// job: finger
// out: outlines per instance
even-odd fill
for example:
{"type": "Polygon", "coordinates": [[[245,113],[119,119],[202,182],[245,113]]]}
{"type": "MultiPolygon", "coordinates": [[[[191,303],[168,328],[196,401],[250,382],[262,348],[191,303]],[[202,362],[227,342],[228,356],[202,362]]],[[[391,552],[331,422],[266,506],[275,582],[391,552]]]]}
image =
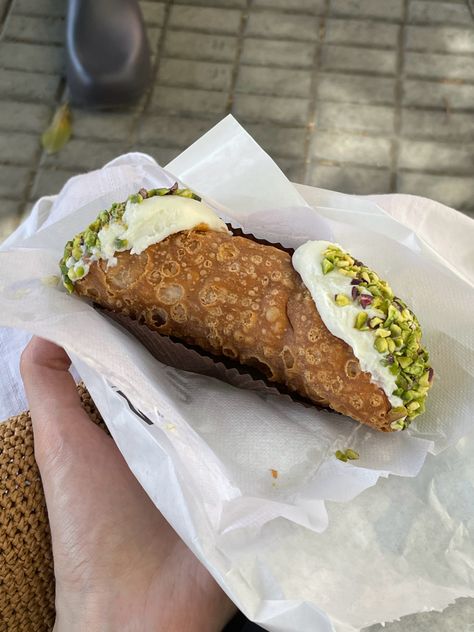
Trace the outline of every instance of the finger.
{"type": "Polygon", "coordinates": [[[53,343],[34,336],[22,354],[20,367],[30,408],[37,418],[44,419],[58,419],[66,409],[77,408],[80,404],[80,399],[73,379],[68,370],[71,362],[65,351],[53,343]]]}
{"type": "Polygon", "coordinates": [[[68,370],[71,363],[69,358],[63,349],[48,341],[34,337],[27,346],[22,354],[20,366],[22,376],[30,409],[35,439],[35,443],[40,449],[39,456],[41,460],[41,448],[66,437],[73,442],[85,425],[94,426],[82,407],[74,380],[68,370]]]}

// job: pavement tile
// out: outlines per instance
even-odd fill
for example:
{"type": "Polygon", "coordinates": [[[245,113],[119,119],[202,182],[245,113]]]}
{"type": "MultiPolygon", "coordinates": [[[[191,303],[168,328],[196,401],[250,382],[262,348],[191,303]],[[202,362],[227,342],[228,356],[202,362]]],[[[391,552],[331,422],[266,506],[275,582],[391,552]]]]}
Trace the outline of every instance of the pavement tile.
{"type": "Polygon", "coordinates": [[[160,2],[144,1],[140,1],[140,6],[144,20],[147,25],[162,26],[164,22],[165,12],[165,6],[166,6],[164,2],[160,2]]]}
{"type": "Polygon", "coordinates": [[[296,13],[300,12],[318,15],[323,15],[326,11],[326,0],[253,0],[253,7],[257,8],[272,9],[280,9],[287,12],[296,13]]]}
{"type": "Polygon", "coordinates": [[[0,218],[0,244],[16,229],[20,222],[20,216],[16,215],[6,215],[0,218]]]}
{"type": "Polygon", "coordinates": [[[387,170],[383,170],[345,165],[336,166],[328,165],[316,164],[311,171],[308,184],[331,190],[336,190],[351,194],[365,195],[379,193],[385,193],[390,192],[390,172],[387,170]]]}
{"type": "Polygon", "coordinates": [[[164,55],[168,57],[189,59],[190,60],[203,60],[217,62],[233,62],[236,56],[237,48],[237,37],[214,34],[193,33],[192,31],[168,31],[164,43],[164,55]]]}
{"type": "Polygon", "coordinates": [[[381,23],[376,21],[372,21],[335,19],[329,19],[326,21],[325,34],[325,42],[333,44],[351,44],[364,45],[373,47],[392,48],[397,48],[400,29],[399,24],[387,23],[381,23]]]}
{"type": "Polygon", "coordinates": [[[232,65],[226,63],[206,62],[202,61],[186,60],[163,58],[160,64],[158,76],[158,83],[162,85],[173,86],[181,86],[191,88],[204,88],[208,90],[221,90],[225,91],[229,89],[232,76],[232,65]]]}
{"type": "MultiPolygon", "coordinates": [[[[306,140],[307,130],[302,127],[284,127],[277,125],[268,123],[248,124],[244,122],[245,128],[262,147],[266,151],[273,157],[297,158],[300,163],[304,160],[304,148],[306,140]]],[[[287,166],[292,162],[288,160],[285,164],[287,166]]]]}
{"type": "MultiPolygon", "coordinates": [[[[150,47],[152,51],[156,51],[158,47],[162,33],[162,29],[158,27],[150,26],[147,29],[147,35],[150,47]]],[[[154,55],[155,54],[151,55],[153,62],[154,55]]]]}
{"type": "Polygon", "coordinates": [[[400,143],[399,168],[435,172],[445,175],[450,174],[471,176],[474,172],[474,142],[461,144],[459,143],[449,145],[445,143],[433,141],[423,141],[407,139],[402,139],[400,143]]]}
{"type": "Polygon", "coordinates": [[[116,142],[107,142],[72,138],[59,153],[51,155],[44,155],[41,162],[41,166],[48,168],[65,168],[69,170],[84,171],[90,171],[101,167],[108,162],[119,155],[129,150],[129,144],[116,142]]]}
{"type": "Polygon", "coordinates": [[[8,0],[0,0],[0,26],[2,25],[4,17],[6,16],[7,8],[9,4],[8,0]]]}
{"type": "Polygon", "coordinates": [[[172,160],[178,156],[185,147],[179,148],[160,147],[149,143],[142,142],[134,145],[131,149],[134,151],[139,151],[147,154],[154,158],[163,168],[172,160]]]}
{"type": "Polygon", "coordinates": [[[457,141],[461,144],[464,142],[474,140],[474,118],[473,114],[466,113],[439,111],[416,109],[417,110],[403,109],[401,115],[401,134],[410,138],[417,137],[424,137],[438,140],[457,141]]]}
{"type": "Polygon", "coordinates": [[[205,6],[214,7],[218,6],[219,8],[223,7],[230,8],[246,8],[247,4],[247,0],[174,0],[174,4],[178,5],[181,4],[188,5],[205,6]]]}
{"type": "Polygon", "coordinates": [[[422,50],[438,52],[459,53],[474,53],[474,30],[471,19],[471,24],[466,28],[443,26],[424,26],[410,25],[406,27],[406,46],[407,50],[422,50]]]}
{"type": "MultiPolygon", "coordinates": [[[[11,216],[15,216],[19,214],[21,203],[17,200],[13,200],[4,198],[0,198],[0,223],[3,218],[11,216]]],[[[2,241],[0,238],[0,242],[2,241]]]]}
{"type": "Polygon", "coordinates": [[[316,17],[294,14],[286,14],[283,16],[280,12],[268,11],[253,11],[249,16],[247,25],[245,35],[267,37],[273,39],[279,38],[299,41],[300,42],[304,40],[315,41],[319,38],[319,30],[320,22],[316,17]]]}
{"type": "Polygon", "coordinates": [[[155,85],[152,97],[152,110],[175,114],[188,115],[201,114],[212,116],[216,114],[224,114],[226,110],[228,99],[227,92],[212,90],[206,90],[187,88],[155,85]]]}
{"type": "Polygon", "coordinates": [[[36,43],[57,44],[62,44],[65,36],[65,26],[64,19],[56,17],[43,16],[35,17],[20,15],[13,13],[8,19],[6,35],[8,39],[18,40],[36,43]]]}
{"type": "MultiPolygon", "coordinates": [[[[427,197],[438,201],[459,210],[473,210],[474,188],[474,180],[472,176],[460,177],[455,177],[451,175],[429,174],[419,172],[413,173],[405,172],[401,171],[398,176],[397,188],[400,193],[408,193],[427,197]]],[[[441,621],[439,628],[440,632],[446,629],[441,621]]],[[[430,626],[430,629],[436,629],[430,626]]],[[[452,629],[460,629],[455,627],[452,629]]]]}
{"type": "Polygon", "coordinates": [[[306,169],[306,165],[304,161],[292,159],[282,158],[276,156],[274,159],[276,163],[286,176],[291,182],[299,183],[303,183],[304,181],[306,169]]]}
{"type": "Polygon", "coordinates": [[[73,109],[73,128],[74,138],[85,138],[95,140],[126,142],[130,136],[134,122],[135,110],[96,112],[77,109],[73,109]]]}
{"type": "Polygon", "coordinates": [[[242,14],[240,10],[211,7],[183,6],[178,6],[174,5],[171,9],[169,21],[170,28],[182,28],[187,30],[211,32],[232,34],[236,34],[239,30],[242,14]]]}
{"type": "Polygon", "coordinates": [[[146,143],[154,146],[163,147],[187,147],[216,124],[221,117],[217,116],[212,120],[176,116],[154,115],[148,115],[141,120],[137,136],[137,143],[146,143]]]}
{"type": "Polygon", "coordinates": [[[61,74],[65,64],[63,47],[8,41],[2,41],[0,44],[0,69],[18,70],[30,72],[42,72],[50,74],[61,74]]]}
{"type": "Polygon", "coordinates": [[[363,48],[327,44],[322,47],[321,58],[321,68],[326,71],[332,70],[351,71],[358,71],[367,74],[373,73],[380,74],[392,75],[396,73],[397,57],[396,51],[388,50],[378,50],[363,48]]]}
{"type": "Polygon", "coordinates": [[[0,198],[5,197],[7,198],[18,199],[24,195],[30,179],[30,169],[23,166],[1,165],[0,168],[0,198]]]}
{"type": "Polygon", "coordinates": [[[38,102],[54,102],[59,85],[59,76],[55,75],[37,74],[29,72],[21,72],[3,69],[0,73],[0,94],[2,99],[14,99],[38,102]]]}
{"type": "Polygon", "coordinates": [[[35,134],[30,134],[7,131],[0,133],[0,164],[4,163],[22,165],[28,165],[32,163],[40,149],[39,137],[35,134]]]}
{"type": "Polygon", "coordinates": [[[312,139],[311,148],[311,156],[321,161],[343,163],[350,163],[354,165],[364,165],[372,167],[389,167],[391,163],[391,156],[392,142],[388,138],[349,134],[343,134],[335,132],[322,131],[317,129],[312,139]]]}
{"type": "Polygon", "coordinates": [[[255,122],[264,121],[289,124],[305,125],[307,120],[309,103],[306,99],[300,99],[288,97],[275,97],[263,95],[254,95],[239,93],[234,98],[233,112],[236,117],[255,122]]]}
{"type": "Polygon", "coordinates": [[[9,132],[32,132],[40,135],[50,123],[53,111],[50,105],[35,103],[24,103],[16,101],[0,101],[0,129],[9,132]]]}
{"type": "Polygon", "coordinates": [[[395,100],[395,78],[378,77],[369,75],[364,76],[358,75],[327,73],[319,75],[318,86],[318,98],[322,100],[353,103],[382,104],[394,104],[395,100]]]}
{"type": "Polygon", "coordinates": [[[474,85],[447,81],[443,82],[437,82],[406,80],[403,87],[403,92],[402,103],[406,106],[417,106],[439,108],[448,112],[455,109],[461,109],[474,110],[474,85]]]}
{"type": "Polygon", "coordinates": [[[410,0],[408,8],[408,18],[411,23],[421,23],[428,24],[432,23],[449,24],[457,24],[464,25],[470,22],[472,18],[467,2],[458,3],[454,2],[447,2],[419,0],[410,0]]]}
{"type": "Polygon", "coordinates": [[[240,60],[242,64],[249,64],[270,66],[305,68],[312,69],[315,59],[315,52],[316,44],[312,42],[301,42],[265,39],[246,37],[243,42],[242,54],[240,60]]]}
{"type": "Polygon", "coordinates": [[[63,17],[66,12],[66,3],[62,0],[14,0],[13,11],[16,14],[21,14],[33,16],[36,15],[50,17],[63,17]]]}
{"type": "Polygon", "coordinates": [[[309,97],[311,86],[311,73],[306,70],[287,69],[262,67],[258,66],[249,66],[241,65],[239,72],[236,89],[239,92],[284,96],[303,97],[309,97]]]}
{"type": "Polygon", "coordinates": [[[354,16],[360,18],[378,18],[397,21],[401,20],[403,15],[403,0],[331,0],[330,7],[330,14],[335,15],[354,16]]]}
{"type": "Polygon", "coordinates": [[[422,53],[407,51],[404,57],[405,74],[410,77],[434,78],[439,79],[456,79],[461,80],[474,81],[474,61],[472,56],[462,55],[447,55],[430,52],[431,53],[422,53]]]}
{"type": "Polygon", "coordinates": [[[395,113],[393,107],[380,105],[333,103],[322,102],[317,105],[316,112],[317,127],[342,131],[345,130],[361,132],[383,132],[390,134],[394,132],[394,123],[395,113]]]}

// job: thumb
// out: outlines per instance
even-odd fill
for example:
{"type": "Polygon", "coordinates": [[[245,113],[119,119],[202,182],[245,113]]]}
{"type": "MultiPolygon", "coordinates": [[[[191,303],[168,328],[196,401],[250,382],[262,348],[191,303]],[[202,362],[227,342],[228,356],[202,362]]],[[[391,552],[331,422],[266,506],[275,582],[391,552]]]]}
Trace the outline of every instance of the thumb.
{"type": "Polygon", "coordinates": [[[82,407],[79,395],[73,378],[69,372],[71,362],[65,351],[53,343],[34,336],[21,355],[20,368],[30,409],[35,441],[35,454],[40,470],[47,459],[58,454],[65,445],[72,445],[83,438],[84,433],[104,433],[93,424],[82,407]]]}

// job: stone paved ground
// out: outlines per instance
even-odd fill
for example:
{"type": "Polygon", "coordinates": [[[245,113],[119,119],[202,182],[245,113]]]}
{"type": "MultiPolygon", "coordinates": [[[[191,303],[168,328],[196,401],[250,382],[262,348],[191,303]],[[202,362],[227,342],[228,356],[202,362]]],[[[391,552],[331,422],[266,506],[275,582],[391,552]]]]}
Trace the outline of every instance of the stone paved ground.
{"type": "MultiPolygon", "coordinates": [[[[468,0],[181,0],[167,1],[141,0],[154,57],[155,79],[150,91],[134,109],[125,112],[93,113],[76,110],[74,114],[74,138],[57,156],[49,157],[42,152],[39,140],[64,92],[62,48],[65,0],[0,0],[0,240],[12,229],[38,196],[56,192],[67,178],[78,172],[95,168],[130,148],[147,151],[164,164],[225,115],[232,111],[293,180],[353,193],[407,192],[431,197],[474,215],[474,23],[468,0]]],[[[462,600],[442,613],[428,613],[387,625],[389,632],[466,632],[473,629],[473,600],[462,600]]],[[[371,627],[369,632],[381,632],[381,625],[371,627]]]]}
{"type": "Polygon", "coordinates": [[[55,157],[43,155],[38,140],[64,93],[62,43],[66,0],[0,0],[0,214],[3,232],[10,230],[37,196],[55,192],[70,175],[99,166],[121,152],[136,148],[150,153],[164,164],[228,112],[233,112],[293,180],[353,193],[408,192],[432,197],[473,215],[474,211],[474,23],[468,0],[177,0],[164,2],[141,0],[154,57],[155,79],[150,91],[133,110],[103,114],[75,111],[73,140],[55,157]]]}

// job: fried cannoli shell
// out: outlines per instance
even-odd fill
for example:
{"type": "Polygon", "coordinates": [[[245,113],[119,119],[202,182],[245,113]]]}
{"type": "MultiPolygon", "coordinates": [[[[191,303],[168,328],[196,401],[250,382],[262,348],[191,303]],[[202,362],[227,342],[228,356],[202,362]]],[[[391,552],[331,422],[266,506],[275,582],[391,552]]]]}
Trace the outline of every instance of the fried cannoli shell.
{"type": "Polygon", "coordinates": [[[196,229],[172,235],[137,255],[128,251],[116,253],[117,265],[108,267],[104,260],[92,263],[88,274],[73,285],[76,293],[90,298],[103,307],[139,320],[158,333],[176,337],[213,355],[225,356],[258,370],[271,382],[275,382],[318,405],[327,405],[334,410],[381,431],[391,431],[390,404],[383,390],[371,381],[370,374],[363,372],[349,345],[329,332],[319,315],[312,297],[293,267],[288,253],[275,247],[258,243],[250,239],[219,232],[196,229]]]}

